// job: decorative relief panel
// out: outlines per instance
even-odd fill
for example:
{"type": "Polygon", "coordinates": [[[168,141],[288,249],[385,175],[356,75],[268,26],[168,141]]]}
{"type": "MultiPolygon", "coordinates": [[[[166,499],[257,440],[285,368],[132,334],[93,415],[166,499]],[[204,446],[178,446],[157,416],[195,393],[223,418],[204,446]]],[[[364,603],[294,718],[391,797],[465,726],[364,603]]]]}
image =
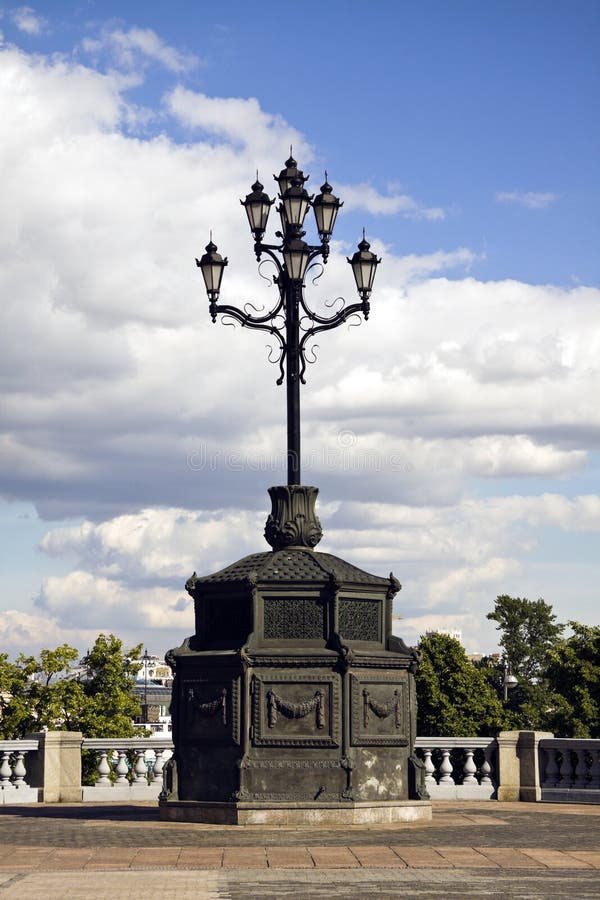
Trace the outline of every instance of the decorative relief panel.
{"type": "Polygon", "coordinates": [[[367,745],[408,746],[409,721],[408,698],[408,684],[394,675],[375,674],[362,677],[351,675],[351,743],[356,746],[367,745]]]}
{"type": "Polygon", "coordinates": [[[304,640],[320,640],[325,638],[325,604],[318,597],[264,597],[264,635],[265,639],[304,640]]]}
{"type": "Polygon", "coordinates": [[[308,747],[337,747],[339,743],[339,677],[335,675],[326,675],[294,673],[274,673],[272,677],[254,675],[252,683],[253,721],[252,738],[255,746],[308,747]]]}
{"type": "Polygon", "coordinates": [[[181,708],[183,720],[183,734],[186,740],[214,743],[232,741],[238,745],[240,740],[239,678],[235,678],[230,681],[197,679],[185,680],[181,686],[181,708]]]}
{"type": "Polygon", "coordinates": [[[381,641],[381,617],[382,601],[348,598],[340,598],[338,610],[338,630],[342,637],[351,640],[373,641],[377,642],[381,641]]]}

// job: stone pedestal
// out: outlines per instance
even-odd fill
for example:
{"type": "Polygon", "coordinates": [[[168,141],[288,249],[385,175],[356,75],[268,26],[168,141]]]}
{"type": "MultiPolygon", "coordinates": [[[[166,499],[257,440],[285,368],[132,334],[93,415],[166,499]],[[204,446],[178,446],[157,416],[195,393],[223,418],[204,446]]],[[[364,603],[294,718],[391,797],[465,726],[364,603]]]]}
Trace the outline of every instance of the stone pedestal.
{"type": "Polygon", "coordinates": [[[541,792],[539,766],[539,744],[540,740],[554,737],[551,733],[528,731],[514,731],[512,732],[501,732],[498,736],[500,786],[498,788],[498,800],[504,802],[518,801],[535,802],[541,800],[541,792]]]}
{"type": "Polygon", "coordinates": [[[82,732],[50,731],[30,734],[25,737],[39,740],[39,749],[37,754],[32,754],[28,769],[28,778],[30,785],[41,789],[40,799],[44,802],[61,802],[66,803],[82,801],[82,788],[81,783],[82,767],[81,762],[82,732]]]}
{"type": "Polygon", "coordinates": [[[336,557],[313,550],[322,532],[313,510],[317,488],[279,487],[270,489],[273,507],[265,532],[274,550],[249,556],[213,575],[191,578],[185,586],[195,601],[196,634],[166,656],[174,672],[172,707],[174,755],[165,768],[165,785],[160,802],[161,819],[239,823],[338,823],[407,821],[431,817],[422,782],[422,769],[411,762],[416,730],[415,670],[418,654],[391,633],[392,599],[401,586],[392,574],[387,578],[371,575],[336,557]]]}

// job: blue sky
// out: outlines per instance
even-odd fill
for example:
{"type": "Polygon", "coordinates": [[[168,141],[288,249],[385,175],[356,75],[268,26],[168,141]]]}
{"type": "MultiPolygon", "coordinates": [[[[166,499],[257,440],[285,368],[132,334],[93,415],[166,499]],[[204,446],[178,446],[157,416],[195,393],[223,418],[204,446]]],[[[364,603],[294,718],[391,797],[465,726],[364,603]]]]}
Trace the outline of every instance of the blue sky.
{"type": "Polygon", "coordinates": [[[272,175],[293,148],[316,190],[325,169],[343,201],[331,261],[314,298],[352,294],[343,257],[352,251],[364,227],[382,257],[370,322],[354,332],[327,335],[303,393],[305,468],[319,488],[328,549],[376,572],[394,570],[405,586],[396,604],[410,642],[426,627],[462,627],[469,650],[493,650],[496,635],[484,618],[498,592],[547,598],[563,620],[597,621],[598,543],[598,353],[600,349],[599,184],[600,7],[597,2],[377,2],[367,7],[355,0],[287,7],[272,3],[44,3],[1,6],[0,101],[7,134],[1,151],[4,209],[0,219],[4,341],[0,430],[3,552],[3,643],[11,652],[65,639],[81,647],[102,628],[161,652],[191,630],[192,616],[181,587],[192,568],[204,572],[261,548],[267,486],[281,481],[284,401],[257,336],[210,325],[193,258],[201,253],[210,228],[230,263],[224,288],[231,300],[264,298],[238,198],[247,193],[256,169],[273,196],[272,175]]]}

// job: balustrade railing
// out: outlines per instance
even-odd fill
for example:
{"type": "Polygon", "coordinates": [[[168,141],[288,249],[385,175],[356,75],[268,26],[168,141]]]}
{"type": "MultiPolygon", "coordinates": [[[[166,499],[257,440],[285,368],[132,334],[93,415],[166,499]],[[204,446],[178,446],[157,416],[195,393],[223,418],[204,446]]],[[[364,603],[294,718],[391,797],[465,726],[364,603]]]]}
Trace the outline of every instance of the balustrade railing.
{"type": "Polygon", "coordinates": [[[542,801],[559,802],[563,801],[600,803],[600,741],[591,739],[552,738],[541,740],[539,744],[539,761],[542,801]]]}
{"type": "Polygon", "coordinates": [[[497,742],[495,738],[487,737],[460,737],[456,738],[444,737],[416,737],[415,752],[423,760],[425,771],[425,783],[431,799],[490,800],[496,798],[497,782],[497,742]]]}
{"type": "Polygon", "coordinates": [[[82,743],[82,751],[93,751],[96,757],[96,780],[94,785],[84,785],[82,789],[82,800],[87,801],[110,801],[150,799],[157,799],[162,787],[162,772],[164,764],[172,754],[173,743],[171,738],[152,737],[148,738],[114,739],[92,738],[84,739],[82,743]]]}
{"type": "MultiPolygon", "coordinates": [[[[423,761],[426,786],[432,799],[467,800],[471,799],[532,800],[600,803],[600,740],[550,738],[535,732],[502,732],[498,739],[486,737],[417,737],[414,751],[423,761]]],[[[163,768],[173,751],[172,738],[157,735],[149,738],[112,739],[104,738],[82,739],[80,734],[63,732],[41,732],[22,740],[0,741],[0,804],[33,803],[43,799],[49,802],[155,800],[161,792],[163,768]],[[78,770],[82,751],[92,762],[93,784],[81,786],[78,770]]]]}
{"type": "Polygon", "coordinates": [[[0,742],[0,804],[30,803],[38,801],[38,789],[29,785],[27,773],[27,754],[38,751],[38,740],[9,740],[0,742]]]}

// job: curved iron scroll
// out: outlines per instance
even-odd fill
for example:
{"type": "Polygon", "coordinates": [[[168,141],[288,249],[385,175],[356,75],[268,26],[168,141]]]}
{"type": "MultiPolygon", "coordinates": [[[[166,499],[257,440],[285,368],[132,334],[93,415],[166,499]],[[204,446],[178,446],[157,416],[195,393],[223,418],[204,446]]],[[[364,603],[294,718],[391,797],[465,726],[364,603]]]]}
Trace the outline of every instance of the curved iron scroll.
{"type": "MultiPolygon", "coordinates": [[[[268,361],[279,366],[278,386],[282,384],[285,376],[284,365],[288,350],[285,331],[287,316],[286,304],[290,302],[286,290],[284,272],[271,246],[261,245],[260,250],[268,255],[269,261],[275,264],[278,274],[271,280],[278,288],[278,300],[274,307],[263,314],[249,301],[244,302],[243,308],[228,304],[210,303],[210,313],[213,323],[219,314],[224,324],[233,324],[237,322],[243,327],[265,331],[275,337],[278,345],[278,353],[271,347],[268,357],[268,361]]],[[[355,318],[360,325],[360,316],[368,319],[370,308],[369,302],[365,300],[345,306],[345,299],[339,296],[325,304],[330,308],[339,303],[342,307],[329,316],[323,316],[310,309],[305,301],[303,291],[299,291],[297,296],[303,314],[298,324],[302,336],[298,345],[299,375],[301,383],[305,383],[304,377],[307,365],[316,361],[315,348],[310,348],[308,342],[318,333],[336,328],[345,322],[355,318]]],[[[311,262],[318,253],[311,252],[311,262]]],[[[321,264],[312,263],[316,267],[321,264]]]]}

